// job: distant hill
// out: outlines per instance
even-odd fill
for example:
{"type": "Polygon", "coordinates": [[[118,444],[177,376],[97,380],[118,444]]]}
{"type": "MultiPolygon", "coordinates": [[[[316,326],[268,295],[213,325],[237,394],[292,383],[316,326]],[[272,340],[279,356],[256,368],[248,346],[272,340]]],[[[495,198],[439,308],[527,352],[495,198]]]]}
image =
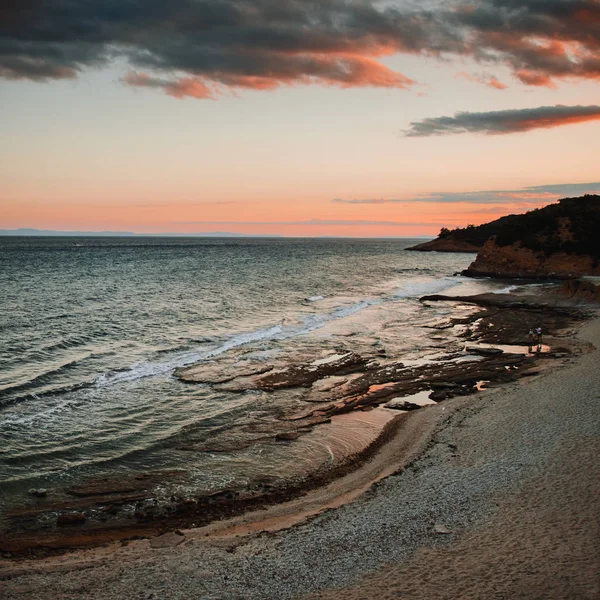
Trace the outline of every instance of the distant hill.
{"type": "Polygon", "coordinates": [[[554,204],[519,215],[510,215],[482,225],[451,230],[443,229],[437,239],[412,247],[411,250],[428,251],[478,251],[476,259],[467,270],[465,274],[510,277],[574,277],[582,275],[600,275],[600,195],[586,195],[578,198],[565,198],[554,204]]]}

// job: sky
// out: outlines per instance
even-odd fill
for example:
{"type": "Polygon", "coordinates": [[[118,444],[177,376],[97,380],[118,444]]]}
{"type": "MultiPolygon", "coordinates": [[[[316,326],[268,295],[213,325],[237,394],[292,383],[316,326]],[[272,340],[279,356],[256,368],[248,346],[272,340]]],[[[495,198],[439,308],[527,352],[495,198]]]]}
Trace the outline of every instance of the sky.
{"type": "Polygon", "coordinates": [[[361,237],[437,235],[441,227],[457,227],[543,206],[559,198],[600,191],[600,0],[467,0],[463,1],[275,0],[51,0],[7,1],[0,8],[0,229],[31,228],[61,230],[195,233],[215,231],[292,236],[342,236],[361,237]]]}

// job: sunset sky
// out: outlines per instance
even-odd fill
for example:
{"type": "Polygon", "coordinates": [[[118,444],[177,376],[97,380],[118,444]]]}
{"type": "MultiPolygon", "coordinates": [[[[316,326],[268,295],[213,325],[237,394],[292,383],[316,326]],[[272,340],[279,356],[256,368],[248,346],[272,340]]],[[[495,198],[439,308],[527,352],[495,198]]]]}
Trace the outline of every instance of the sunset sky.
{"type": "Polygon", "coordinates": [[[397,236],[436,235],[442,226],[462,226],[545,205],[561,197],[600,191],[600,0],[480,0],[450,1],[282,0],[42,0],[29,2],[11,0],[0,7],[0,228],[191,233],[217,231],[294,236],[397,236]]]}

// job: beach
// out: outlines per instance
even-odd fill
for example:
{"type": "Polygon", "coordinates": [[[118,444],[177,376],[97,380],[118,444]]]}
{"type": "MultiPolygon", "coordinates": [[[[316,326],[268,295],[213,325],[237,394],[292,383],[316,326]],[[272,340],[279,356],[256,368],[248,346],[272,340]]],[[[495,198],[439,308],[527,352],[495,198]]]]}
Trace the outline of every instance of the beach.
{"type": "Polygon", "coordinates": [[[171,531],[162,537],[115,543],[97,549],[81,550],[39,560],[2,559],[3,594],[8,598],[302,598],[599,598],[597,575],[600,560],[597,547],[599,507],[597,454],[600,449],[600,374],[597,369],[600,322],[597,316],[578,331],[576,340],[572,331],[561,334],[573,342],[574,351],[528,377],[466,396],[459,396],[411,413],[381,447],[359,468],[295,499],[201,527],[171,531]]]}

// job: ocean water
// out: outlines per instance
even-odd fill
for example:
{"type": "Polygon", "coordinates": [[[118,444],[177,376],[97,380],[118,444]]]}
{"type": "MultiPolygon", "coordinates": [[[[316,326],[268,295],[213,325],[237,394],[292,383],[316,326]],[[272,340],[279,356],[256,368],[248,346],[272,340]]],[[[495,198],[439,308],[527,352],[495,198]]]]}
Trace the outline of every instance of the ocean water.
{"type": "Polygon", "coordinates": [[[470,263],[473,255],[405,252],[416,240],[144,238],[29,238],[0,238],[0,504],[17,504],[30,487],[63,488],[94,478],[158,470],[177,471],[185,475],[164,488],[164,493],[210,490],[250,484],[255,478],[301,476],[347,452],[380,425],[375,417],[341,419],[292,444],[269,441],[267,434],[281,417],[307,407],[300,390],[235,393],[214,385],[184,383],[173,375],[176,368],[199,363],[208,367],[274,363],[279,365],[318,360],[341,350],[368,354],[382,347],[388,356],[416,359],[440,345],[422,325],[448,317],[449,306],[425,307],[417,300],[422,294],[444,292],[464,293],[502,288],[501,284],[455,276],[470,263]],[[184,448],[211,441],[226,444],[243,442],[235,451],[189,452],[184,448]]]}

